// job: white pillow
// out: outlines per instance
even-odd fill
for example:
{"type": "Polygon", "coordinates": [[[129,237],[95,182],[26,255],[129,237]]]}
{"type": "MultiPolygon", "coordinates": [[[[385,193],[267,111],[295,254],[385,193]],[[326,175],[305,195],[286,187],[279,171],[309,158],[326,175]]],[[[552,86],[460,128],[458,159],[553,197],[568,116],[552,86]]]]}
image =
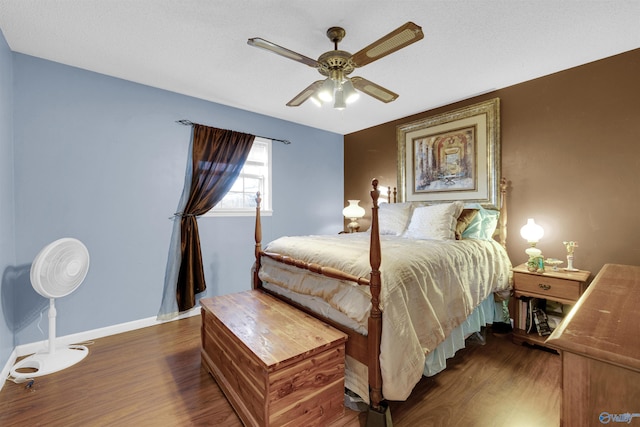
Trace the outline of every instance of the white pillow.
{"type": "Polygon", "coordinates": [[[379,226],[379,231],[380,235],[393,235],[400,236],[405,230],[410,218],[411,210],[411,203],[381,203],[378,210],[379,226]]]}
{"type": "Polygon", "coordinates": [[[403,237],[417,239],[446,240],[454,240],[457,220],[464,207],[463,202],[457,202],[420,207],[414,209],[409,225],[403,237]]]}

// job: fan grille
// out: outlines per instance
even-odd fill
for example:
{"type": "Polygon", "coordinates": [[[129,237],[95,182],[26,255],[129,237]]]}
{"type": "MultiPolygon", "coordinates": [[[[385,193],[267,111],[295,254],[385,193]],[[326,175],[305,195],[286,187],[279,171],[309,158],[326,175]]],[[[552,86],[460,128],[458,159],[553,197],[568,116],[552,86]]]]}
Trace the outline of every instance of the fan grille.
{"type": "Polygon", "coordinates": [[[88,271],[89,263],[89,253],[83,243],[76,239],[70,238],[62,238],[51,243],[41,250],[34,260],[31,269],[31,282],[34,289],[41,295],[47,298],[57,298],[65,296],[74,291],[83,281],[88,271]]]}

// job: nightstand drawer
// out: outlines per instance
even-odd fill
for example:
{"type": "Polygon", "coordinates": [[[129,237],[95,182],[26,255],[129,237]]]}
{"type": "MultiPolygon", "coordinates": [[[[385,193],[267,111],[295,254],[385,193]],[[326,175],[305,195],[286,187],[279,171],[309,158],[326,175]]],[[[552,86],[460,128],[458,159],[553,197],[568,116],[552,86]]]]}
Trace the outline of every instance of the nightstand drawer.
{"type": "Polygon", "coordinates": [[[577,301],[581,294],[581,288],[580,283],[572,280],[567,280],[532,274],[524,274],[514,273],[515,291],[529,292],[552,298],[554,297],[564,299],[573,300],[577,301]]]}

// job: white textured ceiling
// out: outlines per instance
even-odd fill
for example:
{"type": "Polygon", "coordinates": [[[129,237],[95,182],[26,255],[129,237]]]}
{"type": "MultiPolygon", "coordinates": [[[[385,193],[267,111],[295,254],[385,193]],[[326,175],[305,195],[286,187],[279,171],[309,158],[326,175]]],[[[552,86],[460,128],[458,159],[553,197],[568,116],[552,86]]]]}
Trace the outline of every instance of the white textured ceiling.
{"type": "Polygon", "coordinates": [[[13,51],[326,130],[345,134],[640,47],[640,1],[550,0],[452,0],[448,1],[304,0],[0,0],[0,28],[13,51]],[[399,94],[397,101],[386,104],[364,95],[342,112],[326,107],[319,109],[309,102],[297,107],[286,107],[286,103],[308,85],[322,76],[312,68],[246,44],[248,37],[260,37],[312,58],[334,48],[325,33],[330,26],[343,26],[348,33],[339,48],[353,53],[408,21],[421,25],[425,36],[423,40],[355,71],[352,75],[359,75],[399,94]]]}

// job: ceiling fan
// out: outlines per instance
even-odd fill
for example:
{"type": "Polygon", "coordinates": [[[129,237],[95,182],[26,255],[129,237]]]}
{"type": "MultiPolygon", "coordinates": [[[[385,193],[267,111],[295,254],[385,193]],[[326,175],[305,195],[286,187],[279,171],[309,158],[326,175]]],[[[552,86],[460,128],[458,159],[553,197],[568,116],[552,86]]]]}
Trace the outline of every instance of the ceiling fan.
{"type": "Polygon", "coordinates": [[[355,88],[380,101],[387,103],[395,100],[399,95],[377,84],[358,76],[348,77],[355,69],[364,66],[420,40],[424,37],[421,27],[412,22],[408,22],[352,55],[347,51],[338,50],[338,43],[346,36],[346,31],[340,27],[332,27],[327,30],[327,36],[334,44],[334,50],[321,54],[317,60],[308,57],[260,38],[251,38],[247,40],[249,45],[261,48],[317,69],[326,78],[314,82],[293,98],[286,105],[292,107],[299,106],[308,99],[319,105],[325,102],[334,102],[334,109],[346,109],[346,104],[354,101],[359,95],[355,88]]]}

